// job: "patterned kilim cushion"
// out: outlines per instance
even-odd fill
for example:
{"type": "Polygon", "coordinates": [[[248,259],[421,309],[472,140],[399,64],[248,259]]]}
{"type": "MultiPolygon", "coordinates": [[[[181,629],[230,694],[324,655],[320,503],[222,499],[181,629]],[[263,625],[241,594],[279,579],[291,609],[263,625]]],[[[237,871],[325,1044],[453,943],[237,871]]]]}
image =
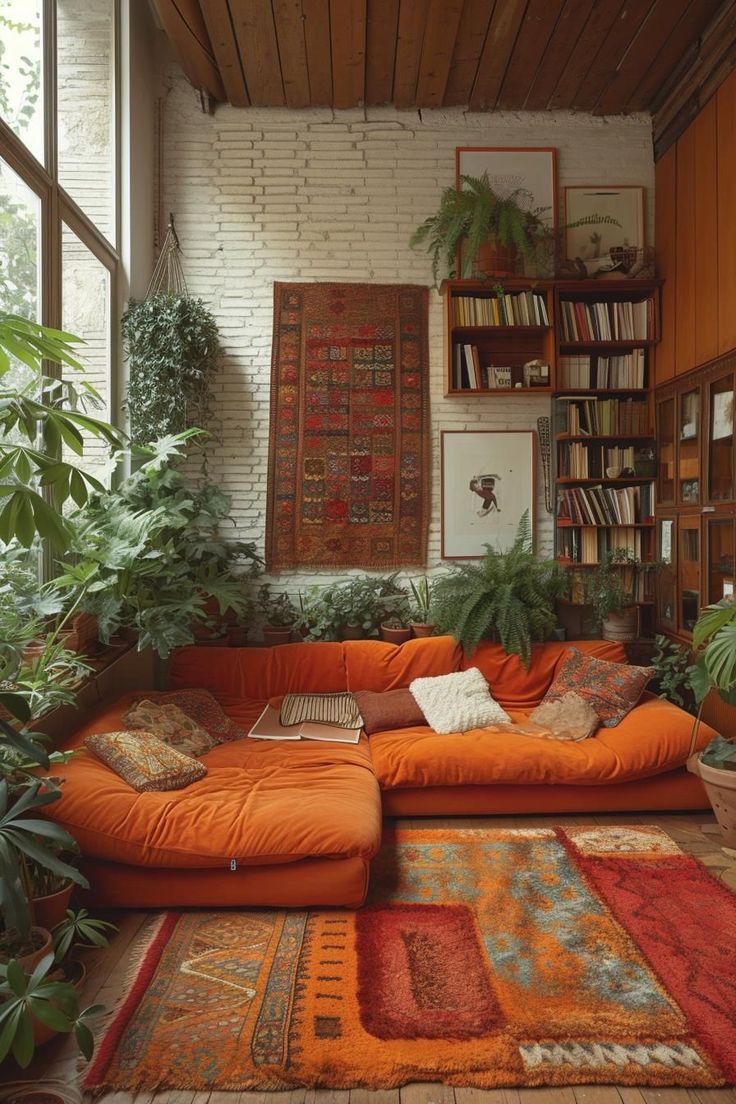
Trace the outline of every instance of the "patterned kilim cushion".
{"type": "Polygon", "coordinates": [[[145,730],[113,732],[89,736],[85,740],[85,746],[138,792],[161,791],[181,789],[206,776],[207,770],[202,763],[183,754],[145,730]]]}
{"type": "Polygon", "coordinates": [[[294,693],[285,695],[281,704],[280,723],[285,726],[306,722],[326,724],[346,728],[360,728],[363,722],[354,697],[350,692],[325,694],[294,693]]]}
{"type": "Polygon", "coordinates": [[[170,703],[176,705],[210,734],[217,743],[227,742],[244,738],[245,734],[244,730],[232,720],[224,711],[215,697],[208,690],[197,688],[188,688],[164,693],[158,692],[154,693],[148,692],[136,700],[152,699],[159,703],[170,703]]]}
{"type": "Polygon", "coordinates": [[[642,667],[603,660],[584,654],[575,647],[569,649],[553,682],[542,702],[556,701],[572,690],[592,706],[604,727],[615,727],[637,704],[647,684],[656,673],[654,667],[642,667]]]}
{"type": "Polygon", "coordinates": [[[148,699],[144,699],[133,706],[122,716],[122,722],[130,728],[148,730],[172,747],[186,755],[196,758],[210,751],[217,744],[211,735],[178,706],[172,703],[158,703],[148,699]]]}

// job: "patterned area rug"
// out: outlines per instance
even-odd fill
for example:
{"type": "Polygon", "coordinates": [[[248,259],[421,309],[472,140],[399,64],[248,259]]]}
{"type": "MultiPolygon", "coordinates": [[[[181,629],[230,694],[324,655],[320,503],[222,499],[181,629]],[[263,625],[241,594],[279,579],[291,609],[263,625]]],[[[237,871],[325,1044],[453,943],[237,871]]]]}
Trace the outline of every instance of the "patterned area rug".
{"type": "Polygon", "coordinates": [[[360,911],[267,911],[166,914],[143,959],[131,990],[100,1046],[86,1081],[86,1088],[235,1090],[304,1086],[389,1088],[420,1079],[480,1087],[582,1084],[713,1086],[736,1080],[736,897],[658,828],[640,827],[499,830],[395,830],[374,863],[369,903],[360,911]]]}
{"type": "Polygon", "coordinates": [[[290,567],[346,566],[375,567],[422,565],[426,562],[429,493],[428,306],[427,289],[415,286],[312,283],[275,285],[266,553],[269,571],[290,567]]]}

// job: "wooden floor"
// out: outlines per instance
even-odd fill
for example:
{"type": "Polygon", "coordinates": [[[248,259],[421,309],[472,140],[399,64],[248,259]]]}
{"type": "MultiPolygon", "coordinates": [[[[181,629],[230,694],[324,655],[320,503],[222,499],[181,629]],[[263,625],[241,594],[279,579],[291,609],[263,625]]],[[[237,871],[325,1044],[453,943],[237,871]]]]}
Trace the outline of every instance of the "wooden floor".
{"type": "MultiPolygon", "coordinates": [[[[373,1092],[365,1090],[296,1090],[289,1092],[216,1092],[168,1091],[132,1094],[126,1092],[108,1093],[98,1097],[96,1104],[736,1104],[736,1088],[712,1090],[614,1088],[605,1086],[494,1090],[449,1087],[441,1084],[410,1084],[399,1089],[373,1092]]],[[[672,815],[646,815],[510,818],[467,818],[408,820],[402,824],[426,828],[461,827],[528,827],[561,824],[649,823],[661,825],[683,848],[701,860],[715,874],[736,890],[736,852],[722,849],[717,825],[709,813],[672,815]]],[[[107,951],[90,953],[86,959],[88,975],[82,1003],[100,1002],[111,1009],[119,997],[129,949],[150,913],[128,912],[116,918],[121,930],[107,951]]],[[[18,1078],[39,1088],[61,1083],[73,1092],[77,1085],[77,1057],[71,1041],[66,1038],[49,1043],[28,1071],[18,1078]]]]}

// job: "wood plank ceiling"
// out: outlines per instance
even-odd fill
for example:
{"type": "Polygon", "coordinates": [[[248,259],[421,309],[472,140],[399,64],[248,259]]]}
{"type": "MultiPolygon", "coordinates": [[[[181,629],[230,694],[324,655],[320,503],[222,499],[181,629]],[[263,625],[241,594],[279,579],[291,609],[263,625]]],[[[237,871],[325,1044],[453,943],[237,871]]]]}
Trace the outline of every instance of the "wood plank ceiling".
{"type": "Polygon", "coordinates": [[[698,59],[703,65],[703,44],[714,25],[720,34],[710,36],[726,67],[734,65],[733,28],[736,0],[154,0],[161,22],[189,79],[213,98],[238,106],[347,107],[393,103],[398,109],[466,106],[476,111],[567,108],[609,114],[659,110],[698,59]]]}

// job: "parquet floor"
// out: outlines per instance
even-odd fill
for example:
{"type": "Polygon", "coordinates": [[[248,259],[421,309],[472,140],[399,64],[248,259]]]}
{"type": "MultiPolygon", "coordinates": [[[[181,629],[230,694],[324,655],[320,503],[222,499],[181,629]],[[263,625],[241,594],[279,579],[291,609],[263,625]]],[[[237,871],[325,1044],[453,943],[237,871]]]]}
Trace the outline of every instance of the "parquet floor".
{"type": "MultiPolygon", "coordinates": [[[[95,1104],[736,1104],[736,1088],[712,1090],[618,1088],[605,1086],[494,1090],[449,1087],[441,1084],[410,1084],[399,1089],[373,1092],[365,1090],[296,1090],[289,1092],[208,1092],[174,1091],[103,1094],[95,1104]]],[[[457,827],[527,827],[560,824],[648,823],[660,825],[687,851],[696,856],[736,891],[736,853],[722,850],[717,824],[709,813],[660,815],[583,816],[426,819],[403,822],[408,825],[440,829],[450,824],[457,827]]],[[[88,977],[83,997],[85,1004],[97,1001],[112,1009],[120,992],[129,948],[149,915],[144,912],[127,912],[116,918],[121,930],[108,950],[90,953],[87,958],[88,977]]],[[[59,1081],[70,1088],[77,1085],[77,1055],[68,1038],[49,1043],[22,1078],[38,1088],[59,1081]]]]}

